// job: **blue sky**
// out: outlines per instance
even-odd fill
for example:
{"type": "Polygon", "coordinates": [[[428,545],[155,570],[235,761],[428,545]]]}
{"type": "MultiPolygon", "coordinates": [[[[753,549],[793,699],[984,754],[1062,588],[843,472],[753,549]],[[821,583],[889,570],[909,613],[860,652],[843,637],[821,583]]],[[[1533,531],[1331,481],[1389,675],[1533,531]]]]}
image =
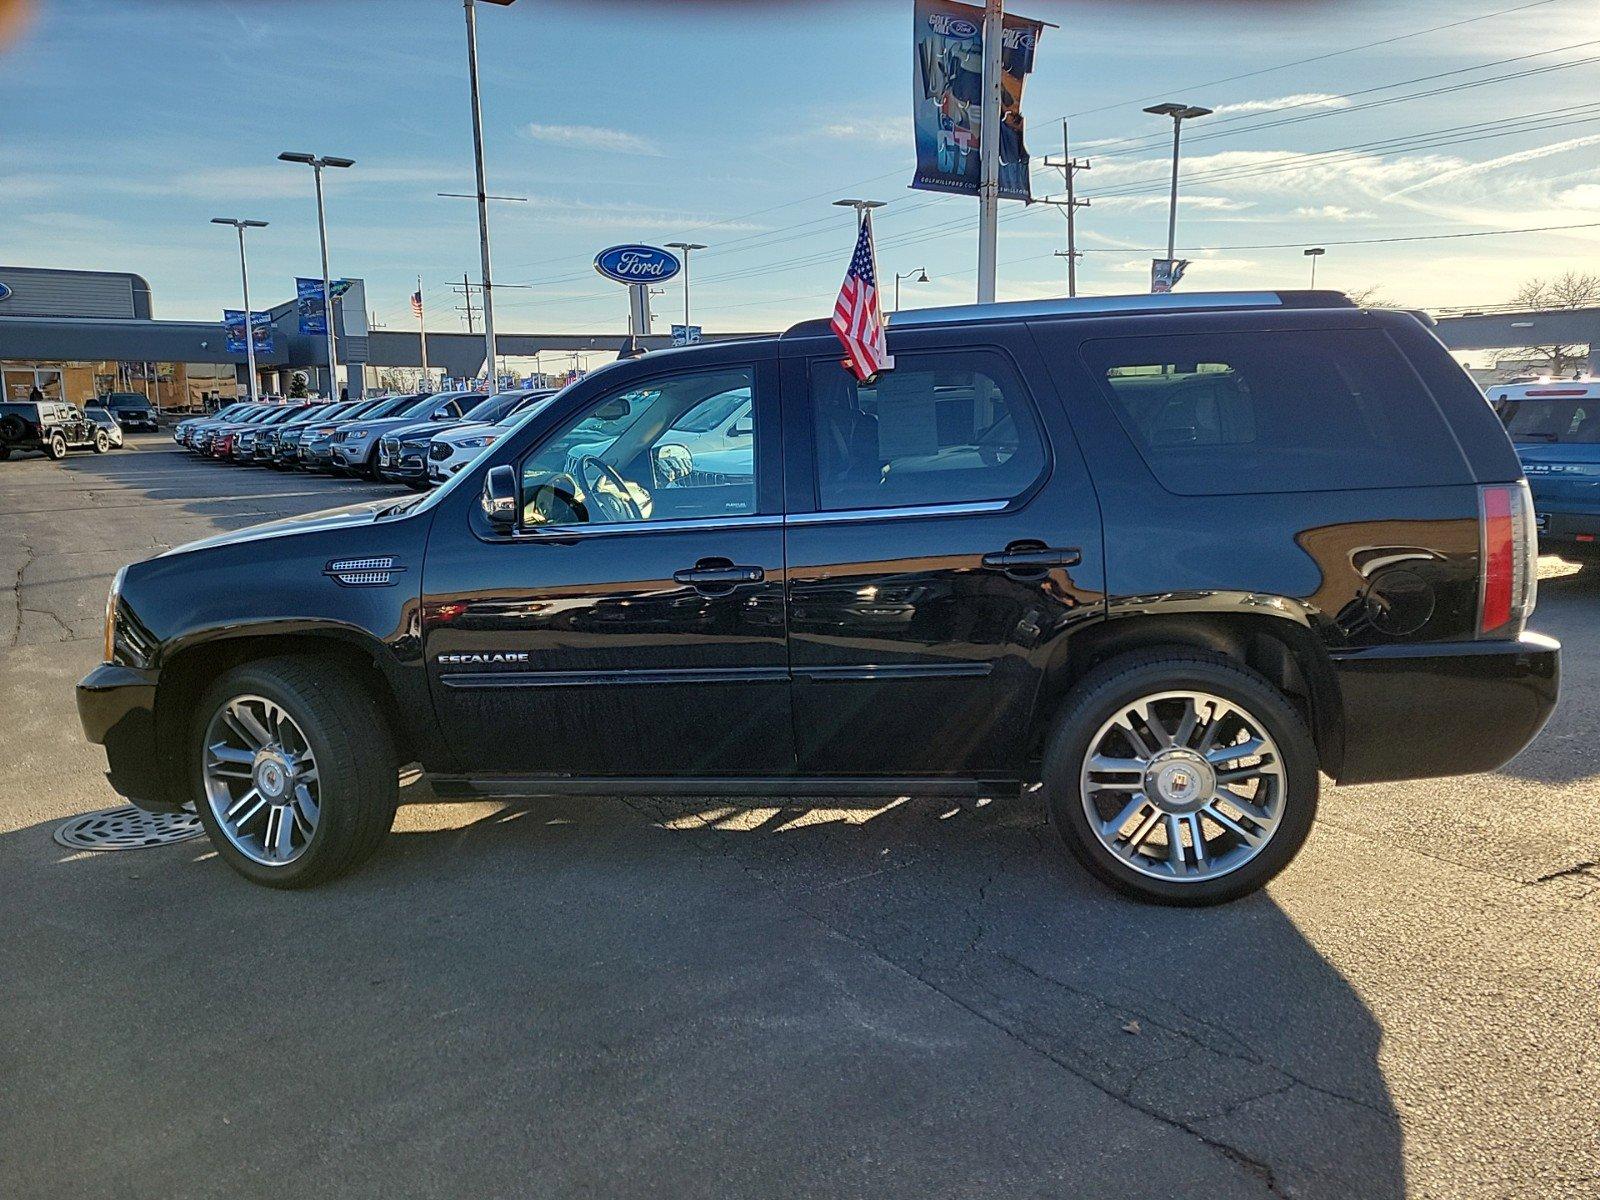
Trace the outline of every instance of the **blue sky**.
{"type": "MultiPolygon", "coordinates": [[[[1303,245],[1327,244],[1318,282],[1424,306],[1495,303],[1531,275],[1600,268],[1600,230],[1341,247],[1340,242],[1600,221],[1600,41],[1591,0],[1504,0],[1118,4],[1013,0],[1016,12],[1050,20],[1024,101],[1034,155],[1058,151],[1059,116],[1072,112],[1075,150],[1095,163],[1083,180],[1082,291],[1145,291],[1150,250],[1165,241],[1166,126],[1139,109],[1161,97],[1213,106],[1218,116],[1188,126],[1178,242],[1194,260],[1185,289],[1304,285],[1303,245]]],[[[238,302],[235,242],[208,218],[233,214],[271,221],[250,244],[257,307],[291,295],[293,276],[318,273],[310,171],[274,161],[284,148],[350,156],[358,165],[328,177],[333,273],[365,277],[379,322],[412,329],[407,300],[419,272],[427,284],[430,328],[461,329],[449,284],[478,269],[473,204],[434,193],[472,190],[462,9],[454,0],[34,0],[32,19],[0,58],[0,262],[140,272],[151,281],[158,317],[207,318],[238,302]]],[[[514,7],[478,6],[490,190],[531,198],[492,209],[496,282],[531,285],[499,294],[499,327],[509,332],[624,328],[623,291],[592,272],[593,253],[612,242],[690,240],[712,245],[695,260],[695,317],[709,329],[767,329],[828,312],[851,245],[850,217],[828,200],[857,194],[889,201],[877,224],[883,273],[927,267],[931,283],[903,285],[907,305],[970,301],[974,286],[976,202],[910,190],[911,0],[817,3],[619,4],[523,0],[514,7]]],[[[1053,209],[1006,204],[1000,228],[1000,298],[1061,294],[1063,221],[1053,209]]],[[[658,328],[681,316],[676,282],[656,304],[658,328]]],[[[1059,174],[1036,166],[1035,193],[1059,191],[1059,174]]]]}

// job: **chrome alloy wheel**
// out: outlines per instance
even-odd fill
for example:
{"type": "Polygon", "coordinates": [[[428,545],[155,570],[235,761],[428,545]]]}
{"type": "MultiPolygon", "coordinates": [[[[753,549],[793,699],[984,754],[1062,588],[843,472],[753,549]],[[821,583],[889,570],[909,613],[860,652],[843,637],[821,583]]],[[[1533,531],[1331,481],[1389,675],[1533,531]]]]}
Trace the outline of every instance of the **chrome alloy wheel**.
{"type": "Polygon", "coordinates": [[[1108,852],[1141,874],[1164,880],[1195,881],[1223,876],[1255,858],[1270,843],[1284,813],[1285,777],[1281,753],[1260,721],[1233,701],[1198,691],[1165,691],[1122,706],[1093,736],[1079,776],[1082,802],[1092,830],[1108,852]]]}
{"type": "Polygon", "coordinates": [[[297,859],[310,843],[319,819],[319,781],[314,754],[303,731],[280,705],[259,695],[240,695],[226,702],[211,719],[205,737],[202,769],[207,800],[216,823],[232,845],[251,860],[266,866],[283,866],[297,859]]]}

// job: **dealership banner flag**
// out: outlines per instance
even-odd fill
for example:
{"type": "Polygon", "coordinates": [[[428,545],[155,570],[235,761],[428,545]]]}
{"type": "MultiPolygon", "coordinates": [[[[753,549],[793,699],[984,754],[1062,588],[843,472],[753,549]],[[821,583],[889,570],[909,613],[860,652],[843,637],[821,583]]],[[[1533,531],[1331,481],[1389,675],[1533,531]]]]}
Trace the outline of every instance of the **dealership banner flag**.
{"type": "MultiPolygon", "coordinates": [[[[245,313],[241,310],[224,310],[224,322],[226,349],[228,353],[247,354],[245,339],[245,313]]],[[[275,349],[274,328],[269,312],[251,312],[250,319],[257,354],[271,353],[275,349]]]]}
{"type": "MultiPolygon", "coordinates": [[[[980,130],[982,111],[983,29],[984,9],[952,0],[914,0],[913,124],[917,162],[912,188],[977,195],[980,175],[980,130]]],[[[999,181],[1001,198],[1030,201],[1029,158],[1025,145],[1021,100],[1025,77],[1031,72],[1043,23],[1007,14],[1003,18],[1001,123],[999,138],[999,181]]]]}
{"type": "MultiPolygon", "coordinates": [[[[299,332],[303,334],[326,334],[327,329],[323,298],[323,285],[321,279],[296,278],[296,296],[299,332]]],[[[351,287],[348,280],[334,280],[330,286],[333,300],[339,299],[351,287]]]]}
{"type": "Polygon", "coordinates": [[[1182,278],[1190,260],[1178,259],[1153,259],[1151,274],[1151,294],[1162,294],[1170,292],[1182,278]]]}

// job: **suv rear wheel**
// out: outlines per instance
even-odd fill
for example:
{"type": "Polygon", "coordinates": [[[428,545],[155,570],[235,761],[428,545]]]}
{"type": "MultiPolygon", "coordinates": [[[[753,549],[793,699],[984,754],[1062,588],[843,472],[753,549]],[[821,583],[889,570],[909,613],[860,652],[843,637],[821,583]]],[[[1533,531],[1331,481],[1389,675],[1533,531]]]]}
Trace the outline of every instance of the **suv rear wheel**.
{"type": "Polygon", "coordinates": [[[1292,860],[1309,833],[1316,811],[1319,786],[1316,750],[1306,726],[1291,701],[1262,677],[1222,655],[1173,649],[1125,656],[1102,665],[1083,679],[1068,698],[1044,759],[1043,784],[1050,820],[1075,857],[1100,879],[1131,895],[1165,904],[1202,905],[1226,902],[1260,888],[1292,860]]]}
{"type": "Polygon", "coordinates": [[[387,727],[372,697],[346,674],[292,656],[245,664],[226,673],[209,688],[198,705],[189,750],[199,816],[220,856],[242,875],[258,883],[285,888],[307,887],[347,872],[369,857],[391,828],[397,804],[397,763],[387,727]]]}
{"type": "Polygon", "coordinates": [[[67,455],[68,445],[64,434],[58,431],[50,435],[46,443],[45,450],[48,457],[53,460],[61,460],[67,455]]]}

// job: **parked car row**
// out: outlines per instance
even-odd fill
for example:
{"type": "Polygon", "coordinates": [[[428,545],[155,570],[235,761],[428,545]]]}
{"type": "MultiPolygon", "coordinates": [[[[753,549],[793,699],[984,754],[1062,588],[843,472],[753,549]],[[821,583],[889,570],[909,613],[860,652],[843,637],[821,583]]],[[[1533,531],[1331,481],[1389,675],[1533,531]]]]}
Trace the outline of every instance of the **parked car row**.
{"type": "Polygon", "coordinates": [[[419,490],[442,481],[496,439],[501,423],[520,419],[526,409],[554,393],[547,390],[520,390],[494,394],[463,392],[400,395],[341,402],[236,403],[215,414],[179,422],[173,440],[197,454],[219,461],[344,474],[403,483],[419,490]],[[433,444],[446,434],[457,437],[440,450],[433,444]]]}

